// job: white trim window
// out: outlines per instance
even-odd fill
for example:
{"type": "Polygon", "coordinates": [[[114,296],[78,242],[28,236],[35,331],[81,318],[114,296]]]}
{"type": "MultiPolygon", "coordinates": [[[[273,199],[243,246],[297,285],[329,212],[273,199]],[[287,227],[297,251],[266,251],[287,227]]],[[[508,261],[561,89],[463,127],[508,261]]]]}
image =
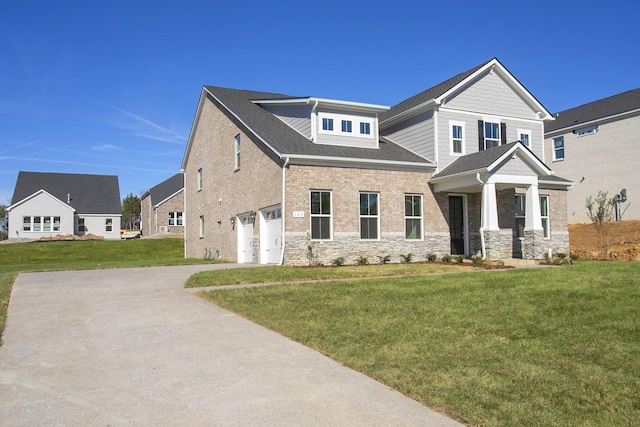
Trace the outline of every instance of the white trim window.
{"type": "Polygon", "coordinates": [[[379,193],[371,192],[361,192],[359,195],[359,208],[360,230],[360,238],[364,240],[375,240],[379,239],[379,193]]]}
{"type": "Polygon", "coordinates": [[[198,178],[197,184],[197,188],[199,191],[202,190],[203,186],[203,170],[201,167],[197,172],[197,180],[198,178]]]}
{"type": "Polygon", "coordinates": [[[501,141],[500,129],[501,127],[500,123],[484,121],[484,133],[485,149],[493,148],[499,146],[501,141]]]}
{"type": "Polygon", "coordinates": [[[522,143],[522,144],[531,149],[531,130],[525,129],[518,129],[518,138],[522,143]]]}
{"type": "Polygon", "coordinates": [[[451,121],[449,122],[450,136],[450,155],[461,155],[465,154],[465,122],[451,121]]]}
{"type": "Polygon", "coordinates": [[[331,240],[332,209],[332,192],[325,190],[312,190],[310,193],[310,205],[311,239],[316,240],[331,240]]]}
{"type": "Polygon", "coordinates": [[[370,135],[371,133],[371,123],[369,122],[360,122],[360,134],[365,135],[370,135]]]}
{"type": "Polygon", "coordinates": [[[549,195],[540,195],[540,202],[541,216],[542,226],[544,233],[544,238],[550,238],[550,230],[549,207],[549,195]]]}
{"type": "Polygon", "coordinates": [[[41,231],[43,232],[60,231],[60,216],[53,217],[49,216],[32,216],[24,216],[23,219],[23,231],[29,232],[32,231],[37,232],[41,231]]]}
{"type": "Polygon", "coordinates": [[[422,215],[422,195],[416,194],[405,194],[405,240],[421,240],[423,235],[422,228],[422,224],[423,220],[422,215]]]}
{"type": "Polygon", "coordinates": [[[77,221],[77,226],[78,232],[86,232],[87,230],[87,228],[85,222],[85,218],[83,218],[79,217],[77,221]]]}
{"type": "Polygon", "coordinates": [[[322,130],[327,131],[333,131],[334,129],[334,122],[333,118],[322,117],[322,130]]]}
{"type": "Polygon", "coordinates": [[[344,133],[352,133],[352,121],[350,120],[341,120],[341,131],[344,133]]]}
{"type": "Polygon", "coordinates": [[[200,215],[202,216],[199,216],[199,236],[201,239],[204,238],[205,232],[205,222],[204,215],[200,215]]]}
{"type": "Polygon", "coordinates": [[[562,160],[565,158],[564,136],[559,136],[561,137],[553,138],[553,161],[562,160]]]}
{"type": "Polygon", "coordinates": [[[236,170],[240,168],[240,164],[241,144],[241,136],[239,133],[235,138],[235,168],[236,170]]]}
{"type": "Polygon", "coordinates": [[[113,232],[113,219],[111,218],[106,218],[105,221],[105,232],[113,232]]]}
{"type": "Polygon", "coordinates": [[[183,212],[169,212],[168,215],[168,225],[171,226],[182,226],[183,224],[183,212]]]}
{"type": "Polygon", "coordinates": [[[516,236],[523,239],[524,235],[526,208],[526,194],[515,194],[515,226],[516,236]]]}

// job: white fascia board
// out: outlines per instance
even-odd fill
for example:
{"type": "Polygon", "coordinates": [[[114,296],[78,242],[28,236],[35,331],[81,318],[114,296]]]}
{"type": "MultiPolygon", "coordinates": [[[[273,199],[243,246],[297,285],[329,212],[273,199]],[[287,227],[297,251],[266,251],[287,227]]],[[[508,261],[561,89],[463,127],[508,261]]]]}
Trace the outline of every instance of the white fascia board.
{"type": "Polygon", "coordinates": [[[496,58],[494,58],[482,67],[452,88],[438,97],[436,101],[439,105],[447,98],[475,79],[489,70],[493,70],[497,72],[507,80],[507,84],[516,90],[533,105],[540,114],[540,119],[549,121],[554,119],[551,113],[522,85],[518,81],[496,58]]]}
{"type": "Polygon", "coordinates": [[[157,208],[164,203],[168,201],[180,193],[184,191],[184,188],[182,188],[166,198],[160,202],[154,205],[154,208],[157,208]]]}
{"type": "Polygon", "coordinates": [[[487,172],[486,168],[473,169],[475,170],[466,171],[455,174],[432,178],[428,181],[431,183],[443,183],[449,181],[453,181],[461,179],[466,179],[469,175],[475,179],[476,174],[480,173],[483,174],[487,172]]]}
{"type": "Polygon", "coordinates": [[[430,179],[429,183],[434,185],[434,192],[457,191],[461,191],[465,189],[469,190],[472,189],[478,189],[481,184],[476,177],[476,174],[469,174],[465,176],[461,175],[448,177],[447,176],[448,180],[444,179],[436,180],[430,179]]]}
{"type": "Polygon", "coordinates": [[[507,158],[518,154],[525,162],[529,166],[540,175],[547,176],[553,174],[552,170],[543,163],[520,142],[519,142],[511,148],[488,167],[486,171],[490,172],[507,158]]]}
{"type": "Polygon", "coordinates": [[[88,214],[78,213],[78,216],[83,218],[94,217],[92,218],[109,217],[121,217],[122,215],[121,213],[115,214],[117,213],[112,213],[88,214]]]}
{"type": "MultiPolygon", "coordinates": [[[[262,142],[272,151],[281,158],[284,158],[281,154],[277,149],[258,134],[246,123],[232,110],[225,105],[222,101],[204,87],[202,91],[205,91],[215,99],[222,106],[229,112],[244,126],[255,136],[262,142]]],[[[185,164],[182,168],[184,169],[185,164]]]]}
{"type": "Polygon", "coordinates": [[[552,135],[562,134],[567,133],[574,130],[610,121],[617,119],[622,118],[627,115],[633,115],[636,113],[640,113],[640,109],[636,109],[628,111],[613,115],[602,117],[592,120],[565,127],[566,128],[560,128],[549,132],[545,132],[544,135],[545,138],[549,137],[552,135]]]}
{"type": "Polygon", "coordinates": [[[434,169],[436,165],[430,162],[422,162],[420,163],[414,162],[394,161],[358,158],[336,157],[326,156],[314,156],[294,154],[283,154],[282,157],[290,159],[291,164],[306,165],[333,166],[344,166],[348,165],[353,167],[356,166],[383,167],[385,166],[399,168],[406,168],[426,170],[434,169]]]}
{"type": "Polygon", "coordinates": [[[556,181],[546,180],[543,178],[538,179],[539,187],[547,189],[558,189],[567,190],[572,188],[575,184],[575,182],[569,181],[562,182],[556,181]]]}
{"type": "Polygon", "coordinates": [[[29,196],[15,203],[8,207],[7,206],[7,211],[11,211],[14,208],[26,203],[39,195],[44,194],[48,196],[53,199],[60,204],[68,208],[70,211],[75,212],[75,209],[71,206],[58,198],[52,195],[45,190],[44,189],[40,189],[29,196]]]}
{"type": "Polygon", "coordinates": [[[198,104],[198,105],[192,124],[189,136],[183,157],[181,168],[182,170],[186,170],[186,165],[192,145],[194,136],[195,136],[196,126],[199,121],[204,103],[204,101],[206,98],[205,92],[209,92],[203,87],[198,104]]]}
{"type": "Polygon", "coordinates": [[[258,100],[251,101],[256,104],[306,104],[317,103],[324,107],[330,107],[352,111],[366,112],[373,113],[378,113],[388,111],[391,107],[382,105],[356,102],[330,99],[313,97],[306,98],[294,98],[280,99],[258,100]]]}
{"type": "Polygon", "coordinates": [[[405,120],[417,115],[421,113],[433,109],[441,104],[434,99],[430,99],[430,100],[404,111],[394,116],[379,123],[380,130],[381,129],[388,127],[405,120]]]}
{"type": "Polygon", "coordinates": [[[537,176],[510,175],[502,174],[494,174],[489,177],[486,181],[488,183],[500,184],[504,184],[525,185],[523,186],[533,185],[537,184],[539,181],[537,176]]]}

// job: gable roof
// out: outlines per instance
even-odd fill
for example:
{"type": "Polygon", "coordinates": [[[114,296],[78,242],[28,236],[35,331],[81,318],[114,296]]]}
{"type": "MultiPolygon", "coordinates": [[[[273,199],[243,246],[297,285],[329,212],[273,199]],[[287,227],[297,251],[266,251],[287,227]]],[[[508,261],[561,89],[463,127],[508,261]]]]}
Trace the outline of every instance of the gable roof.
{"type": "MultiPolygon", "coordinates": [[[[209,86],[204,86],[200,101],[181,167],[186,170],[186,164],[203,102],[208,96],[228,115],[232,115],[247,132],[254,135],[274,153],[283,160],[288,158],[292,161],[338,161],[356,163],[365,163],[411,165],[418,167],[434,167],[431,162],[416,154],[388,140],[381,140],[378,149],[318,144],[313,142],[292,128],[254,101],[298,99],[302,98],[287,95],[209,86]]],[[[307,97],[312,100],[316,98],[307,97]]]]}
{"type": "Polygon", "coordinates": [[[142,199],[148,196],[151,196],[151,203],[155,206],[159,205],[167,199],[184,189],[184,174],[179,173],[153,187],[143,194],[142,199]]]}
{"type": "Polygon", "coordinates": [[[441,104],[447,96],[463,87],[485,72],[495,69],[501,74],[513,89],[519,92],[528,103],[536,108],[541,114],[542,119],[554,120],[552,116],[546,109],[504,66],[497,58],[493,58],[485,62],[455,76],[393,106],[389,111],[380,115],[380,122],[391,122],[399,116],[410,115],[414,110],[422,111],[422,108],[434,107],[441,104]]]}
{"type": "Polygon", "coordinates": [[[640,88],[639,88],[585,104],[556,113],[556,120],[545,124],[545,133],[567,128],[567,129],[590,124],[596,121],[612,118],[621,114],[633,112],[635,110],[640,111],[640,88]]]}
{"type": "Polygon", "coordinates": [[[20,171],[12,199],[12,205],[16,204],[37,192],[43,190],[66,204],[69,193],[71,201],[69,205],[75,209],[78,214],[97,214],[120,215],[122,211],[121,205],[119,185],[117,176],[103,175],[75,174],[31,172],[20,171]]]}

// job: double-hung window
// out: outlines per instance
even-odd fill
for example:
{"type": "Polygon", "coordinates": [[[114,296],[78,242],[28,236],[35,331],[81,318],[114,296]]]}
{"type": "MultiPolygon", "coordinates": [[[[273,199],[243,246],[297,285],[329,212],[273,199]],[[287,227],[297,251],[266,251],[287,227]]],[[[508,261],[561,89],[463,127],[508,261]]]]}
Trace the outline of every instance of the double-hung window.
{"type": "Polygon", "coordinates": [[[544,238],[550,238],[550,232],[549,209],[549,196],[545,195],[540,195],[540,202],[541,216],[542,226],[544,233],[544,238]]]}
{"type": "Polygon", "coordinates": [[[199,218],[199,236],[200,238],[204,238],[205,232],[205,218],[202,214],[199,218]]]}
{"type": "Polygon", "coordinates": [[[352,121],[350,120],[342,120],[341,123],[341,128],[342,132],[349,133],[353,132],[352,131],[352,121]]]}
{"type": "Polygon", "coordinates": [[[168,215],[168,225],[171,226],[179,226],[183,225],[183,212],[169,212],[168,215]]]}
{"type": "Polygon", "coordinates": [[[334,130],[333,119],[331,118],[322,118],[322,129],[326,131],[332,131],[334,130]]]}
{"type": "Polygon", "coordinates": [[[113,220],[110,218],[106,218],[105,221],[105,231],[108,232],[112,232],[113,230],[113,220]]]}
{"type": "Polygon", "coordinates": [[[313,190],[310,194],[311,239],[318,240],[330,240],[331,238],[332,206],[331,191],[319,191],[313,190]]]}
{"type": "Polygon", "coordinates": [[[235,169],[239,169],[240,167],[240,163],[241,143],[241,137],[239,133],[235,138],[235,169]]]}
{"type": "Polygon", "coordinates": [[[367,122],[360,122],[360,134],[369,135],[370,135],[371,131],[371,124],[367,122]]]}
{"type": "Polygon", "coordinates": [[[519,239],[524,237],[525,220],[526,206],[526,194],[515,194],[515,221],[516,235],[519,239]]]}
{"type": "Polygon", "coordinates": [[[31,217],[23,217],[23,231],[31,231],[31,217]]]}
{"type": "Polygon", "coordinates": [[[374,240],[379,238],[379,194],[377,193],[364,192],[359,194],[360,210],[360,235],[361,239],[370,239],[374,240]]]}
{"type": "Polygon", "coordinates": [[[465,146],[464,137],[464,122],[450,122],[451,140],[451,154],[464,154],[464,144],[465,146]]]}
{"type": "Polygon", "coordinates": [[[487,149],[499,146],[501,141],[500,136],[500,123],[486,122],[484,124],[485,149],[487,149]]]}
{"type": "Polygon", "coordinates": [[[408,240],[420,240],[422,237],[422,195],[406,194],[405,197],[405,238],[408,240]]]}
{"type": "Polygon", "coordinates": [[[78,232],[86,232],[87,230],[85,224],[85,218],[78,218],[77,222],[78,226],[78,232]]]}
{"type": "Polygon", "coordinates": [[[522,129],[518,129],[518,133],[519,139],[522,143],[524,145],[528,147],[529,148],[531,148],[531,131],[529,130],[522,129]]]}
{"type": "Polygon", "coordinates": [[[553,140],[553,160],[561,160],[565,158],[564,147],[564,138],[565,137],[562,136],[555,138],[553,140]]]}
{"type": "Polygon", "coordinates": [[[197,173],[198,173],[197,189],[200,190],[202,190],[203,186],[203,170],[204,169],[200,168],[197,173]]]}

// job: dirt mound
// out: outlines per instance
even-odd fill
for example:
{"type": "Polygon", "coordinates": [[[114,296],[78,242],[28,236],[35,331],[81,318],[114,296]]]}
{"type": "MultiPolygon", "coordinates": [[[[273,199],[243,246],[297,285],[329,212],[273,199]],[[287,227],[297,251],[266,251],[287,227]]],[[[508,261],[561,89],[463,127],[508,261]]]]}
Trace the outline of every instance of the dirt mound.
{"type": "Polygon", "coordinates": [[[602,241],[594,224],[569,224],[570,247],[571,253],[577,255],[583,259],[639,260],[640,260],[640,221],[622,221],[606,223],[606,239],[603,246],[602,241]]]}
{"type": "Polygon", "coordinates": [[[80,240],[84,241],[89,240],[104,240],[104,237],[90,234],[86,234],[82,236],[70,235],[68,234],[66,235],[59,234],[51,237],[44,237],[38,240],[43,241],[75,241],[80,240]]]}

